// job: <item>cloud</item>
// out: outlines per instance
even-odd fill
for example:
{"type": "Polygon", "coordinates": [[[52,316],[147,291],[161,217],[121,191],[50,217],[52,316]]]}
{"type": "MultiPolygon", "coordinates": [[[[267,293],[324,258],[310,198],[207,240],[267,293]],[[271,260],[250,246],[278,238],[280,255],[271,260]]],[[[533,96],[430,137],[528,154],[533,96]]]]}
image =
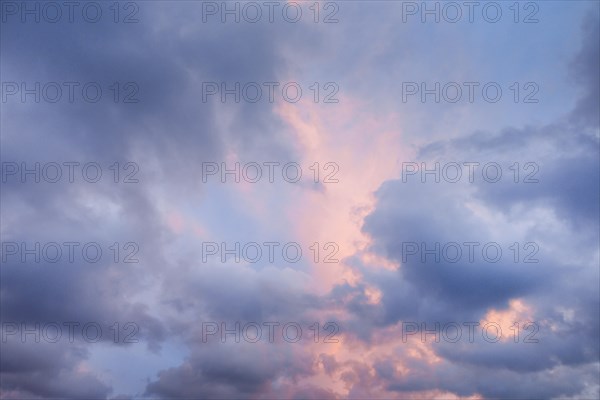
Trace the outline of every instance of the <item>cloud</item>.
{"type": "MultiPolygon", "coordinates": [[[[535,42],[555,29],[552,24],[522,28],[512,25],[477,26],[463,25],[400,25],[381,17],[401,17],[399,7],[342,5],[345,24],[202,24],[201,3],[142,2],[139,24],[28,24],[2,24],[2,78],[4,82],[97,81],[104,89],[102,102],[2,102],[2,162],[98,162],[104,171],[102,182],[21,183],[15,179],[2,183],[2,241],[19,242],[100,242],[105,254],[100,262],[55,263],[14,257],[1,264],[1,322],[6,323],[98,322],[105,333],[97,345],[81,339],[80,325],[75,343],[21,342],[19,334],[2,344],[0,398],[138,398],[440,398],[597,396],[599,347],[598,264],[599,175],[598,146],[598,20],[595,11],[585,20],[581,48],[568,65],[579,94],[571,111],[553,116],[554,103],[530,109],[533,118],[511,109],[447,105],[399,104],[401,80],[494,75],[504,69],[507,60],[496,58],[523,29],[535,33],[513,60],[533,60],[531,66],[516,61],[509,69],[530,73],[547,61],[535,42]],[[307,242],[337,240],[342,244],[338,265],[313,265],[309,257],[296,265],[200,262],[201,241],[264,237],[269,240],[298,235],[307,242]],[[203,161],[272,161],[340,162],[340,185],[268,186],[201,184],[203,161]],[[341,104],[310,104],[310,92],[298,103],[202,102],[202,82],[263,82],[278,80],[338,82],[341,104]],[[439,323],[482,321],[487,317],[526,318],[539,324],[538,343],[488,342],[479,337],[474,343],[420,342],[421,331],[402,343],[402,322],[439,323]],[[428,163],[455,161],[498,162],[505,173],[503,181],[424,184],[415,176],[403,183],[392,164],[411,155],[428,163]],[[225,323],[227,327],[268,321],[301,323],[305,333],[302,342],[221,342],[218,334],[208,344],[202,340],[203,322],[225,323]],[[501,261],[454,262],[405,256],[405,243],[463,242],[499,243],[505,253],[501,261]],[[134,377],[118,377],[104,365],[123,365],[139,356],[130,344],[113,341],[111,326],[135,322],[141,349],[162,359],[160,363],[143,365],[134,377]],[[135,82],[139,103],[114,102],[110,84],[135,82]],[[138,184],[114,183],[112,165],[136,162],[138,184]],[[137,243],[137,263],[114,262],[112,244],[137,243]],[[519,242],[520,260],[529,251],[521,245],[536,243],[538,263],[513,262],[512,243],[519,242]],[[336,342],[323,343],[325,322],[337,323],[336,342]],[[479,38],[503,38],[511,28],[516,34],[502,40],[500,49],[478,42],[479,38]],[[117,347],[128,354],[97,359],[104,346],[117,347]],[[317,344],[312,336],[315,321],[322,331],[317,344]],[[514,183],[513,163],[518,162],[519,182],[514,183]],[[522,182],[533,172],[539,183],[522,182]],[[118,387],[121,379],[136,389],[118,387]]],[[[565,38],[556,53],[566,52],[565,38]]]]}
{"type": "Polygon", "coordinates": [[[432,173],[424,184],[420,174],[387,181],[376,191],[376,207],[364,220],[363,231],[373,239],[369,250],[400,265],[396,271],[369,268],[356,257],[350,260],[364,278],[359,285],[340,285],[330,294],[354,316],[345,321],[346,333],[370,344],[382,340],[376,332],[407,322],[424,323],[428,330],[438,324],[479,321],[491,310],[506,310],[512,300],[521,299],[533,309],[533,317],[539,328],[539,344],[493,343],[483,341],[461,344],[427,342],[443,363],[439,365],[407,363],[407,374],[390,376],[388,367],[378,369],[389,384],[389,390],[403,393],[436,389],[463,396],[480,395],[497,398],[572,396],[598,386],[595,376],[600,349],[597,342],[598,326],[598,234],[599,176],[597,108],[587,115],[581,105],[597,98],[597,74],[589,73],[597,63],[597,21],[584,24],[584,45],[572,66],[578,75],[583,94],[576,108],[547,125],[503,129],[498,132],[477,132],[454,139],[430,142],[419,149],[417,160],[432,169],[435,163],[461,162],[498,163],[505,174],[499,183],[489,182],[476,172],[474,183],[469,183],[465,166],[461,182],[435,181],[432,173]],[[500,244],[505,256],[497,263],[482,258],[470,263],[464,254],[459,262],[453,262],[439,250],[437,261],[433,252],[423,254],[423,244],[431,251],[436,244],[475,242],[500,244]],[[539,246],[538,263],[515,262],[509,249],[513,242],[535,243],[539,246]],[[517,161],[521,170],[526,162],[536,162],[527,172],[535,172],[536,183],[524,183],[522,171],[517,183],[510,167],[517,161]],[[374,286],[382,294],[379,304],[369,304],[364,293],[366,285],[374,286]],[[574,377],[583,374],[584,378],[570,380],[568,385],[556,384],[556,374],[574,377]],[[417,255],[407,256],[407,243],[419,244],[417,255]],[[476,376],[477,381],[466,381],[458,376],[476,376]]]}

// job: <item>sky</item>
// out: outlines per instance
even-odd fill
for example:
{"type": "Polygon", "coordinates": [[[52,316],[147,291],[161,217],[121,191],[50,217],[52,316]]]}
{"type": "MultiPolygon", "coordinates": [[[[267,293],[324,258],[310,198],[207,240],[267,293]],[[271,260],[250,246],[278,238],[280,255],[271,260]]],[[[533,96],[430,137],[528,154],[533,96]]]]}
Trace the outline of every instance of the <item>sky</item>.
{"type": "Polygon", "coordinates": [[[273,1],[0,1],[0,399],[600,399],[600,3],[596,1],[273,1]]]}

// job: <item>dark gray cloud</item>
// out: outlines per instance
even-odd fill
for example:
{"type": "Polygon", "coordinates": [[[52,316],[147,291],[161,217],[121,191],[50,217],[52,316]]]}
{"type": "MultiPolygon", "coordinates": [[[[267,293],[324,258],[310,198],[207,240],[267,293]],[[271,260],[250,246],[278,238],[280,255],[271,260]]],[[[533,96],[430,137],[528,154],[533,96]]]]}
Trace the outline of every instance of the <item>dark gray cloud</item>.
{"type": "Polygon", "coordinates": [[[461,396],[482,395],[486,398],[548,398],[576,396],[582,393],[592,398],[597,395],[594,391],[586,388],[586,382],[593,382],[598,372],[597,367],[589,366],[578,368],[557,368],[541,373],[531,373],[525,374],[504,369],[474,368],[467,368],[455,363],[445,363],[433,371],[424,363],[415,362],[412,366],[412,371],[404,376],[395,376],[388,386],[390,390],[404,393],[430,389],[430,382],[435,381],[439,389],[451,392],[461,396]]]}
{"type": "Polygon", "coordinates": [[[88,356],[86,348],[80,344],[76,344],[36,343],[22,343],[18,340],[2,344],[2,357],[1,361],[2,377],[2,391],[3,397],[16,399],[21,398],[106,398],[111,392],[111,388],[95,375],[85,370],[82,365],[88,356]]]}
{"type": "Polygon", "coordinates": [[[282,395],[288,387],[279,387],[274,382],[280,377],[293,380],[299,377],[310,375],[314,367],[310,354],[296,352],[288,344],[278,345],[275,350],[273,344],[263,343],[220,343],[212,346],[198,345],[187,360],[181,366],[160,372],[157,380],[148,385],[147,394],[170,398],[275,398],[282,395]]]}
{"type": "Polygon", "coordinates": [[[585,126],[596,127],[600,124],[598,110],[600,107],[600,96],[598,88],[600,85],[600,80],[598,72],[600,69],[600,51],[598,45],[598,39],[600,32],[597,15],[591,14],[585,19],[585,35],[582,46],[582,50],[575,59],[571,62],[571,69],[574,79],[583,89],[583,94],[571,116],[572,120],[585,126]]]}
{"type": "MultiPolygon", "coordinates": [[[[35,103],[30,95],[25,103],[11,99],[2,105],[2,162],[18,162],[97,162],[102,166],[105,179],[95,185],[81,180],[75,183],[20,183],[14,179],[2,184],[2,241],[21,242],[99,242],[105,252],[102,261],[94,264],[82,262],[56,264],[9,259],[1,268],[2,322],[61,323],[66,321],[97,322],[107,331],[114,322],[134,322],[141,328],[136,337],[156,352],[166,338],[167,326],[151,308],[154,301],[146,292],[172,266],[165,252],[173,239],[157,199],[157,193],[171,201],[187,196],[190,201],[201,197],[201,166],[203,161],[221,161],[229,150],[252,158],[258,150],[276,159],[289,159],[295,151],[286,145],[278,120],[271,117],[273,104],[202,102],[201,81],[277,81],[283,64],[278,50],[281,26],[236,24],[208,26],[199,25],[201,2],[182,8],[159,2],[140,3],[140,24],[114,24],[105,19],[100,23],[21,24],[13,21],[2,25],[2,82],[26,82],[29,88],[36,82],[98,82],[104,91],[99,103],[84,102],[76,90],[75,102],[35,103]],[[138,264],[113,264],[107,251],[113,242],[139,244],[138,264]],[[137,162],[139,184],[113,184],[108,167],[115,162],[137,162]],[[134,104],[115,103],[109,88],[113,82],[133,82],[140,88],[134,104]],[[231,126],[222,126],[218,115],[228,114],[231,126]]],[[[99,398],[108,396],[110,388],[98,378],[74,373],[78,363],[89,357],[84,350],[75,358],[63,358],[64,367],[40,373],[27,369],[27,364],[42,365],[49,363],[54,352],[37,352],[35,358],[19,356],[23,368],[2,363],[2,390],[33,397],[99,398]]],[[[16,350],[14,340],[2,344],[3,361],[16,350]]],[[[70,352],[73,347],[47,343],[48,350],[70,352]]],[[[214,313],[228,307],[207,299],[214,313]]],[[[18,347],[20,352],[36,352],[27,343],[18,347]]]]}

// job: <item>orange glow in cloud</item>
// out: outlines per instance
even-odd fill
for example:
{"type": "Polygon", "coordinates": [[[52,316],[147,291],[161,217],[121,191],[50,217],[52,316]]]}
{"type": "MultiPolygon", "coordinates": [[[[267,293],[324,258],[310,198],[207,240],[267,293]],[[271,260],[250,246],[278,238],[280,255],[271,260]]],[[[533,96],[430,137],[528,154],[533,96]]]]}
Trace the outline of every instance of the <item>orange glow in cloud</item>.
{"type": "Polygon", "coordinates": [[[186,235],[190,233],[198,238],[205,238],[209,235],[204,227],[192,217],[181,212],[176,209],[169,208],[163,212],[164,222],[173,234],[180,235],[186,235]]]}
{"type": "Polygon", "coordinates": [[[347,398],[352,392],[355,396],[358,389],[361,398],[410,399],[466,399],[477,400],[483,398],[479,395],[460,397],[448,392],[439,391],[401,392],[388,390],[386,382],[379,377],[375,370],[374,365],[378,362],[386,361],[392,363],[386,367],[391,369],[391,373],[397,381],[405,381],[413,375],[422,377],[427,370],[423,371],[423,363],[427,365],[432,374],[437,366],[445,362],[436,355],[432,346],[433,342],[423,342],[420,335],[410,335],[403,339],[401,332],[401,323],[377,330],[370,341],[366,342],[343,335],[339,336],[340,342],[336,344],[313,343],[307,350],[316,356],[316,374],[301,380],[304,383],[333,390],[340,398],[347,398]],[[411,366],[413,362],[419,365],[419,369],[413,371],[411,366]]]}
{"type": "MultiPolygon", "coordinates": [[[[339,165],[339,172],[335,177],[340,181],[336,183],[322,183],[323,190],[301,190],[287,210],[297,225],[292,227],[305,243],[319,243],[336,242],[340,247],[336,256],[341,262],[331,264],[315,263],[313,274],[317,291],[326,294],[334,285],[347,282],[353,286],[361,277],[342,261],[347,257],[363,253],[369,243],[369,238],[360,231],[363,219],[372,209],[375,202],[373,193],[385,181],[398,176],[397,160],[401,155],[398,150],[400,137],[399,124],[395,115],[377,115],[358,100],[343,96],[338,104],[317,104],[305,99],[295,104],[282,102],[277,105],[276,111],[291,129],[300,148],[303,165],[312,165],[317,161],[322,169],[325,163],[333,162],[339,165]]],[[[380,267],[395,268],[391,263],[372,256],[363,257],[363,261],[381,262],[380,267]]],[[[377,297],[373,290],[369,295],[374,301],[377,297]]]]}
{"type": "MultiPolygon", "coordinates": [[[[397,160],[408,157],[409,152],[401,151],[398,115],[378,115],[356,99],[342,97],[339,104],[316,104],[309,101],[301,101],[295,104],[279,103],[276,110],[295,135],[295,142],[299,143],[302,165],[313,165],[316,161],[322,166],[329,161],[339,164],[338,183],[323,183],[323,190],[299,189],[286,211],[298,238],[307,243],[324,243],[333,241],[339,245],[337,257],[341,262],[332,264],[313,263],[312,275],[316,291],[320,294],[326,293],[336,285],[346,283],[354,285],[361,281],[361,275],[343,260],[354,255],[367,267],[398,270],[398,264],[369,252],[370,238],[361,232],[364,217],[372,211],[375,205],[374,193],[384,181],[397,178],[399,173],[397,160]]],[[[398,325],[374,331],[375,338],[367,343],[341,334],[339,344],[317,344],[308,349],[317,359],[335,360],[336,368],[327,370],[321,362],[317,367],[318,373],[306,379],[307,383],[332,390],[343,397],[360,388],[361,394],[373,398],[401,398],[404,394],[387,391],[372,367],[377,361],[390,358],[394,359],[396,375],[409,374],[408,359],[419,359],[433,366],[440,361],[429,343],[424,343],[418,338],[411,338],[403,343],[398,325]]],[[[375,305],[381,301],[382,294],[379,288],[368,286],[364,291],[368,304],[375,305]]],[[[335,316],[342,321],[348,317],[344,307],[340,310],[328,310],[326,316],[335,316]]],[[[442,392],[428,392],[423,398],[453,398],[442,392]]]]}
{"type": "Polygon", "coordinates": [[[184,218],[180,213],[174,210],[172,210],[167,213],[166,218],[166,223],[173,233],[180,234],[183,232],[185,223],[184,218]]]}
{"type": "Polygon", "coordinates": [[[502,331],[503,332],[507,332],[500,337],[500,341],[508,341],[513,339],[513,335],[516,330],[515,323],[518,323],[519,329],[522,330],[524,325],[530,322],[535,321],[532,307],[528,305],[521,299],[512,299],[509,303],[509,308],[502,310],[498,310],[492,309],[487,312],[480,322],[481,326],[487,323],[495,323],[499,325],[502,331]],[[511,334],[505,334],[509,332],[511,334]]]}

